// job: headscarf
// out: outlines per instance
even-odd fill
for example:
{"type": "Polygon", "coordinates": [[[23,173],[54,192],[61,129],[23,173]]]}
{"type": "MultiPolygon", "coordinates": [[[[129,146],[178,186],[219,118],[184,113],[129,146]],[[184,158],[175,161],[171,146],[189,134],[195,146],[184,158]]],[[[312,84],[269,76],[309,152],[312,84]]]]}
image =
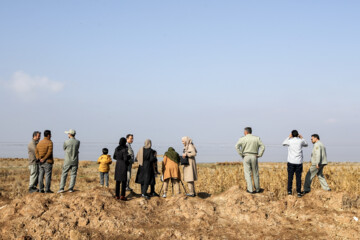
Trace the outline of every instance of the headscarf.
{"type": "Polygon", "coordinates": [[[119,141],[119,145],[116,150],[121,150],[127,147],[126,144],[126,139],[122,137],[119,141]]]}
{"type": "Polygon", "coordinates": [[[141,148],[138,152],[136,156],[136,159],[141,167],[143,164],[143,155],[144,149],[148,149],[151,148],[152,144],[150,139],[146,139],[144,145],[145,146],[141,148]]]}
{"type": "Polygon", "coordinates": [[[186,136],[184,137],[182,137],[182,141],[186,142],[185,143],[184,150],[187,151],[191,143],[191,146],[192,144],[194,148],[196,153],[197,153],[197,150],[194,145],[192,141],[193,140],[186,136]]]}
{"type": "Polygon", "coordinates": [[[166,151],[164,155],[171,160],[177,164],[179,164],[180,158],[179,154],[176,152],[174,148],[170,147],[169,146],[167,153],[166,151]]]}

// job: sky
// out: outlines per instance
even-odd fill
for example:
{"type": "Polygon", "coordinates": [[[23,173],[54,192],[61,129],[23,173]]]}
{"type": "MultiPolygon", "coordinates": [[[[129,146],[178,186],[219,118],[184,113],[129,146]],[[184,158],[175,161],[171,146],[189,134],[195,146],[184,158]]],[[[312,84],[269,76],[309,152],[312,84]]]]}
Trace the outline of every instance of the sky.
{"type": "Polygon", "coordinates": [[[359,146],[360,88],[360,1],[352,1],[182,1],[80,1],[0,1],[0,123],[1,129],[0,142],[28,142],[34,130],[52,129],[53,141],[63,141],[66,137],[64,131],[71,128],[77,130],[77,137],[84,142],[106,142],[117,143],[120,137],[132,132],[138,145],[148,138],[153,139],[153,144],[178,144],[183,136],[190,136],[195,143],[234,144],[243,134],[243,127],[252,126],[254,135],[260,136],[266,145],[281,144],[293,129],[297,129],[308,141],[311,134],[318,133],[325,144],[332,146],[359,146]]]}

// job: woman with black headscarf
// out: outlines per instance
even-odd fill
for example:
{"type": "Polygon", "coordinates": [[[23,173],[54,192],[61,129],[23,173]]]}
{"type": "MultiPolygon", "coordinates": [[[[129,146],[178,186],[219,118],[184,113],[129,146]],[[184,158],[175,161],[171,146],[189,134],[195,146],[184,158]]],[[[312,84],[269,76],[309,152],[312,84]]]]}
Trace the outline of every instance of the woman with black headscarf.
{"type": "Polygon", "coordinates": [[[119,146],[115,149],[113,159],[117,160],[115,168],[115,176],[116,186],[115,190],[116,194],[116,199],[119,199],[125,201],[128,199],[125,196],[126,185],[127,179],[127,170],[131,156],[128,155],[128,148],[126,145],[126,140],[125,138],[121,138],[119,142],[119,146]],[[121,185],[121,196],[119,196],[120,194],[120,183],[121,185]]]}
{"type": "Polygon", "coordinates": [[[137,154],[136,159],[139,164],[139,166],[135,182],[139,184],[141,184],[141,191],[142,195],[145,199],[149,199],[150,197],[147,193],[147,192],[149,185],[151,185],[153,189],[152,195],[155,196],[154,192],[155,178],[154,164],[157,160],[156,156],[156,152],[151,148],[152,144],[151,145],[151,140],[147,139],[145,142],[144,147],[141,148],[137,154]]]}

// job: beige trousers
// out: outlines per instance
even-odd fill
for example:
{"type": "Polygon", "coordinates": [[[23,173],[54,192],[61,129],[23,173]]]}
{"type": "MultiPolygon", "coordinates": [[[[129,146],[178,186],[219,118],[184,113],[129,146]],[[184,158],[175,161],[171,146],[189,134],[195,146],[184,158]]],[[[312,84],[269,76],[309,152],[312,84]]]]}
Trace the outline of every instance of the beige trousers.
{"type": "Polygon", "coordinates": [[[254,179],[255,189],[256,191],[260,191],[259,175],[258,164],[258,159],[256,155],[248,155],[244,157],[244,163],[243,161],[244,168],[244,172],[245,178],[247,185],[247,190],[251,192],[253,192],[253,186],[252,182],[251,173],[252,173],[254,179]]]}
{"type": "Polygon", "coordinates": [[[164,194],[168,193],[167,192],[170,179],[171,179],[172,183],[174,186],[173,193],[178,194],[180,194],[180,189],[179,180],[177,179],[171,178],[167,178],[169,179],[164,180],[164,194]]]}
{"type": "Polygon", "coordinates": [[[190,194],[195,194],[195,186],[194,182],[188,182],[189,195],[190,194]]]}

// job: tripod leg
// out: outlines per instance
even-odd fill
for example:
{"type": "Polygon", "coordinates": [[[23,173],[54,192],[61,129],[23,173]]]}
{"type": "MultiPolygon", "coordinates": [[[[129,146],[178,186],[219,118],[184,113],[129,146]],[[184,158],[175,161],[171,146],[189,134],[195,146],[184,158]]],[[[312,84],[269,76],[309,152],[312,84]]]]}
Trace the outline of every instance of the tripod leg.
{"type": "Polygon", "coordinates": [[[187,194],[186,188],[185,187],[182,181],[180,180],[181,183],[183,187],[186,194],[187,194]]]}
{"type": "Polygon", "coordinates": [[[164,181],[159,192],[159,195],[161,195],[161,191],[162,191],[164,185],[164,181]]]}

